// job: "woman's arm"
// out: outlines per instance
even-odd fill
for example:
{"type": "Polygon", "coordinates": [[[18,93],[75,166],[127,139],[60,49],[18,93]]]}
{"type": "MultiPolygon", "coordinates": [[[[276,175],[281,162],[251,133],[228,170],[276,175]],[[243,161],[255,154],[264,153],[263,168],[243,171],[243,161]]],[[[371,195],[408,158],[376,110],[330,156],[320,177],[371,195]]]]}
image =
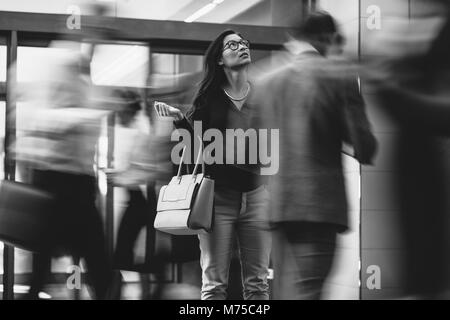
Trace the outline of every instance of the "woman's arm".
{"type": "Polygon", "coordinates": [[[193,134],[193,125],[194,121],[207,121],[208,114],[207,113],[206,108],[194,108],[193,112],[192,112],[187,116],[183,115],[183,114],[179,109],[169,105],[162,102],[155,102],[155,109],[158,115],[162,117],[174,117],[174,124],[177,129],[181,129],[182,128],[188,130],[193,134]]]}

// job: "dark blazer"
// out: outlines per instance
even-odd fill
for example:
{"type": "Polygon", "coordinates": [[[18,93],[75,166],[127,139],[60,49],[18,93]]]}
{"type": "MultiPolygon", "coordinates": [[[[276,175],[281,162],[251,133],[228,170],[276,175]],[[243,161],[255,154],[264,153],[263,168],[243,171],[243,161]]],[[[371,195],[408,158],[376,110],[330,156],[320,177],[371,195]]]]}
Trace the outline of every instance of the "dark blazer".
{"type": "MultiPolygon", "coordinates": [[[[236,129],[236,125],[241,129],[246,130],[252,128],[254,108],[249,103],[245,103],[240,113],[236,108],[222,90],[217,90],[208,97],[207,102],[204,107],[195,109],[186,117],[179,121],[174,122],[176,128],[183,128],[189,130],[194,138],[193,133],[193,121],[201,121],[203,132],[212,128],[220,130],[225,138],[227,129],[236,129]],[[229,116],[233,113],[235,121],[229,116]],[[235,118],[239,118],[238,122],[235,118]]],[[[216,186],[224,186],[235,189],[239,191],[246,192],[253,190],[266,183],[266,179],[259,174],[260,170],[259,164],[227,164],[206,164],[206,173],[215,180],[216,186]]],[[[223,154],[226,155],[226,144],[224,140],[223,150],[223,154]]],[[[210,142],[204,141],[205,146],[210,142]]],[[[195,159],[194,154],[192,154],[192,159],[195,159]]],[[[192,140],[191,145],[195,145],[192,140]]]]}
{"type": "Polygon", "coordinates": [[[370,163],[375,152],[376,143],[364,110],[364,103],[359,91],[356,76],[344,76],[336,61],[327,59],[315,52],[307,52],[299,55],[290,63],[263,77],[256,87],[254,104],[260,105],[263,124],[280,130],[280,167],[271,187],[274,202],[273,217],[274,222],[289,221],[332,223],[340,226],[343,231],[348,227],[347,204],[342,164],[342,147],[343,141],[354,146],[356,158],[363,163],[370,163]]]}

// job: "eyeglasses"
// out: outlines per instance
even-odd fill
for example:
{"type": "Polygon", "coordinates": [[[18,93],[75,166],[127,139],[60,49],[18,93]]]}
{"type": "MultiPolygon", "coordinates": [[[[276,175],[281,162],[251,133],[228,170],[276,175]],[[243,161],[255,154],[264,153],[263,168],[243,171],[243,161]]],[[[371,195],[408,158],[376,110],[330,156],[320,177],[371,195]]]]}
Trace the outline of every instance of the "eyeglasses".
{"type": "Polygon", "coordinates": [[[228,41],[223,48],[223,50],[230,49],[233,51],[235,51],[239,48],[239,44],[241,44],[246,47],[249,48],[250,48],[250,44],[248,40],[245,40],[243,39],[239,41],[232,40],[228,41]]]}

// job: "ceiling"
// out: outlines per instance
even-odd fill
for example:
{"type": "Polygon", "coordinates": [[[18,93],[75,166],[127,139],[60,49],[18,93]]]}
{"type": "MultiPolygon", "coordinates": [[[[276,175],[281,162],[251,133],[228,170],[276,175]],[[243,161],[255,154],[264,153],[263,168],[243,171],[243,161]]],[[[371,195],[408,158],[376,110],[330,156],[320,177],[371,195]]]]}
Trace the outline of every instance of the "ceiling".
{"type": "MultiPolygon", "coordinates": [[[[81,14],[89,14],[86,4],[97,2],[103,3],[109,7],[110,15],[120,17],[155,20],[170,20],[183,21],[198,10],[208,4],[212,3],[215,0],[77,0],[2,0],[0,3],[0,11],[14,11],[43,13],[64,14],[69,13],[74,4],[78,4],[81,9],[81,14]]],[[[215,6],[215,8],[195,21],[199,22],[224,23],[239,15],[264,0],[225,0],[215,6]]]]}

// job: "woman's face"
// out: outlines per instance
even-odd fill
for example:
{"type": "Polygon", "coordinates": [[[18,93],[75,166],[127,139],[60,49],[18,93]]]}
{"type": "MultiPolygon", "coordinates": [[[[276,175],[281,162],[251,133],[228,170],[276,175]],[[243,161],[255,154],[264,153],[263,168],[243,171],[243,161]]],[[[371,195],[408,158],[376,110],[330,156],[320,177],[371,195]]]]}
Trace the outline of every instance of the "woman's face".
{"type": "Polygon", "coordinates": [[[230,34],[225,37],[223,41],[223,47],[222,56],[220,60],[219,59],[219,64],[232,69],[241,67],[246,65],[251,62],[251,58],[250,54],[249,45],[247,41],[236,34],[230,34]]]}

